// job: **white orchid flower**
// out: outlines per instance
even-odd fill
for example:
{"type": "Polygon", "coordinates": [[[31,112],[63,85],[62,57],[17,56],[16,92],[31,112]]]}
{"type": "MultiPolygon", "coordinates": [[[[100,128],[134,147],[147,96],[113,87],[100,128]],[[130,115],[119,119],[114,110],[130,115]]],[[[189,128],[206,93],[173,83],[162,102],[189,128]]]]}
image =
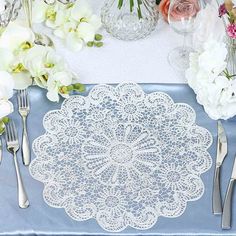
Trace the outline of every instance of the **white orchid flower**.
{"type": "Polygon", "coordinates": [[[13,94],[14,82],[12,77],[8,72],[4,71],[0,71],[0,119],[1,119],[6,116],[13,112],[13,107],[12,103],[7,100],[13,96],[13,94]]]}
{"type": "Polygon", "coordinates": [[[55,29],[60,26],[67,22],[70,16],[70,10],[67,10],[65,5],[61,3],[58,2],[54,5],[49,7],[46,12],[46,20],[45,24],[49,27],[55,29]]]}
{"type": "Polygon", "coordinates": [[[14,84],[14,89],[18,90],[23,89],[25,89],[32,85],[33,81],[31,75],[28,71],[24,71],[17,73],[13,73],[12,75],[14,82],[15,86],[14,84]]]}
{"type": "Polygon", "coordinates": [[[25,43],[33,44],[35,39],[35,38],[34,34],[30,28],[22,26],[15,22],[11,22],[6,29],[2,34],[0,38],[0,47],[3,48],[9,49],[11,51],[15,53],[19,53],[19,51],[23,50],[23,48],[25,43]]]}
{"type": "Polygon", "coordinates": [[[22,57],[22,62],[25,68],[29,71],[32,76],[32,77],[36,77],[41,76],[47,73],[47,72],[46,68],[44,64],[46,59],[47,54],[51,49],[43,46],[37,45],[34,46],[34,47],[27,51],[23,58],[22,57]]]}
{"type": "MultiPolygon", "coordinates": [[[[67,86],[71,85],[72,81],[72,74],[68,72],[62,71],[64,72],[58,72],[54,74],[49,76],[47,83],[47,88],[48,90],[47,95],[48,99],[52,101],[57,102],[59,101],[59,93],[62,95],[64,94],[60,93],[60,88],[63,86],[67,86]]],[[[67,97],[67,95],[65,95],[63,96],[67,97]]]]}
{"type": "Polygon", "coordinates": [[[77,23],[74,21],[70,21],[68,22],[67,22],[62,25],[56,29],[54,30],[54,34],[58,37],[64,39],[71,33],[73,33],[77,31],[77,29],[78,23],[77,23]]]}
{"type": "Polygon", "coordinates": [[[35,0],[34,5],[33,3],[32,14],[33,18],[32,19],[34,23],[41,23],[45,21],[46,19],[46,14],[48,10],[51,7],[42,0],[35,0]]]}
{"type": "Polygon", "coordinates": [[[10,72],[12,67],[16,62],[16,60],[14,54],[8,49],[4,48],[0,48],[0,71],[8,71],[10,72]]]}
{"type": "Polygon", "coordinates": [[[78,33],[77,33],[79,38],[84,40],[86,42],[93,41],[95,36],[96,32],[94,28],[91,24],[85,22],[81,22],[83,23],[80,23],[77,29],[78,33]]]}
{"type": "Polygon", "coordinates": [[[71,16],[75,21],[80,22],[82,20],[87,20],[91,18],[93,14],[93,12],[90,6],[86,0],[79,0],[75,2],[75,3],[71,9],[71,16]]]}
{"type": "Polygon", "coordinates": [[[7,99],[11,98],[13,94],[14,82],[12,76],[8,72],[4,71],[0,71],[0,99],[7,99]]]}
{"type": "Polygon", "coordinates": [[[0,99],[0,120],[8,115],[13,112],[14,108],[13,109],[13,104],[9,101],[5,99],[0,99]]]}
{"type": "Polygon", "coordinates": [[[79,51],[83,48],[84,42],[83,40],[79,38],[77,33],[76,32],[72,32],[68,34],[65,40],[66,44],[67,47],[72,51],[79,51]]]}

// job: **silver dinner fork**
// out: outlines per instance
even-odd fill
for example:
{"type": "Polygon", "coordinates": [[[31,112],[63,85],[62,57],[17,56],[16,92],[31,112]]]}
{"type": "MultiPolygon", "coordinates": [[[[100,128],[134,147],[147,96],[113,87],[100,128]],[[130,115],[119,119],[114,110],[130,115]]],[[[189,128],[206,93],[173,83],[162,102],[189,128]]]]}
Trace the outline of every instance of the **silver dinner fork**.
{"type": "Polygon", "coordinates": [[[19,149],[19,143],[17,135],[17,133],[15,125],[13,121],[10,121],[6,126],[6,134],[5,134],[7,146],[7,150],[13,155],[15,168],[17,180],[17,185],[18,199],[18,203],[20,208],[27,208],[29,205],[28,197],[27,196],[24,186],[20,171],[17,159],[17,152],[19,149]]]}
{"type": "Polygon", "coordinates": [[[18,102],[19,112],[22,118],[23,127],[22,142],[22,156],[23,164],[27,166],[30,164],[30,148],[28,136],[27,127],[27,117],[30,111],[29,101],[27,91],[25,90],[19,90],[18,93],[18,102]]]}

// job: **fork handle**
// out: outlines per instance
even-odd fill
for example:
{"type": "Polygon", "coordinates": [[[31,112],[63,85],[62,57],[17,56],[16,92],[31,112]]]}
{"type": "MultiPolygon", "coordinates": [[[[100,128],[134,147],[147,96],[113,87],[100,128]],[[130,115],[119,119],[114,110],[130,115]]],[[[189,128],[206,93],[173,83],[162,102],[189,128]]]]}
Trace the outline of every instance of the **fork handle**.
{"type": "Polygon", "coordinates": [[[14,151],[14,162],[16,174],[17,180],[18,197],[18,203],[20,208],[27,208],[29,205],[28,197],[27,196],[22,179],[18,163],[16,154],[14,151]]]}
{"type": "Polygon", "coordinates": [[[213,190],[212,202],[213,212],[215,214],[222,214],[222,202],[220,186],[220,166],[216,166],[214,177],[213,190]]]}
{"type": "Polygon", "coordinates": [[[30,164],[30,148],[28,136],[27,129],[27,117],[25,116],[22,117],[23,123],[23,128],[22,145],[22,157],[23,163],[26,167],[27,166],[30,164]]]}

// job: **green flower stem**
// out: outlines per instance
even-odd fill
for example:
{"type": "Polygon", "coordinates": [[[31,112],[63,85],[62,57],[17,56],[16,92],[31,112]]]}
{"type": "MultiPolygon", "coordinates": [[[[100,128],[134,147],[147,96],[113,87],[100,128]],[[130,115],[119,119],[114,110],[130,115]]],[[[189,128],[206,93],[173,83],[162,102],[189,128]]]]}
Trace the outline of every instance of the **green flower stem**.
{"type": "MultiPolygon", "coordinates": [[[[142,14],[141,10],[142,0],[137,0],[135,1],[137,1],[137,13],[140,20],[142,18],[142,14]]],[[[134,6],[134,2],[135,0],[131,0],[129,0],[130,3],[130,11],[132,14],[134,6]]],[[[124,0],[122,0],[118,0],[118,8],[121,9],[124,3],[124,0]]],[[[129,1],[128,0],[125,0],[125,1],[129,1]]]]}
{"type": "Polygon", "coordinates": [[[225,69],[223,72],[225,76],[228,80],[231,80],[234,76],[235,78],[236,74],[230,75],[229,71],[227,70],[229,69],[225,69]]]}

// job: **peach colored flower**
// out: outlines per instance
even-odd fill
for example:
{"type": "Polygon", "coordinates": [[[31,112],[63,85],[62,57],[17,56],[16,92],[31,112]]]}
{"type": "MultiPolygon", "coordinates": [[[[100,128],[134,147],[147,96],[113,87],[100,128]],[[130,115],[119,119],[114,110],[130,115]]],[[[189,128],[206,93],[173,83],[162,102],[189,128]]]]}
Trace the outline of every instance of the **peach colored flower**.
{"type": "Polygon", "coordinates": [[[164,20],[167,22],[168,22],[168,12],[170,4],[170,0],[161,0],[160,4],[159,5],[159,10],[162,15],[164,20]]]}

